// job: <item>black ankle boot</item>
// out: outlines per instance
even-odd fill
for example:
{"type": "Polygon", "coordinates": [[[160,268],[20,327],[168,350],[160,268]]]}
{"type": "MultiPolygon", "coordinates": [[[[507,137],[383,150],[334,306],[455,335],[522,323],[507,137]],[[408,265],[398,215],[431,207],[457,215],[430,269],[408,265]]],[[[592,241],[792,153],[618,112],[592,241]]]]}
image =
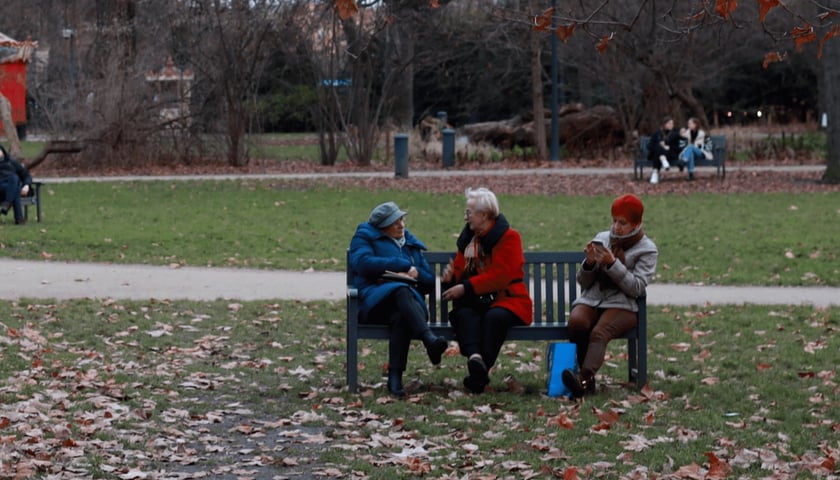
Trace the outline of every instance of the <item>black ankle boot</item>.
{"type": "Polygon", "coordinates": [[[586,395],[596,393],[596,386],[594,376],[580,374],[576,374],[572,369],[567,369],[562,372],[562,380],[565,386],[571,391],[573,398],[580,398],[586,395]]]}
{"type": "Polygon", "coordinates": [[[448,347],[448,343],[446,339],[442,337],[436,336],[430,331],[429,331],[422,340],[426,349],[428,357],[433,365],[437,365],[441,362],[443,353],[445,352],[448,347]]]}
{"type": "Polygon", "coordinates": [[[405,397],[406,395],[402,382],[402,371],[389,370],[388,376],[388,380],[387,384],[389,392],[394,396],[399,397],[405,397]]]}
{"type": "Polygon", "coordinates": [[[485,363],[480,355],[472,355],[468,360],[467,366],[469,374],[464,380],[465,387],[473,393],[478,394],[482,393],[487,385],[489,384],[489,373],[485,363]]]}

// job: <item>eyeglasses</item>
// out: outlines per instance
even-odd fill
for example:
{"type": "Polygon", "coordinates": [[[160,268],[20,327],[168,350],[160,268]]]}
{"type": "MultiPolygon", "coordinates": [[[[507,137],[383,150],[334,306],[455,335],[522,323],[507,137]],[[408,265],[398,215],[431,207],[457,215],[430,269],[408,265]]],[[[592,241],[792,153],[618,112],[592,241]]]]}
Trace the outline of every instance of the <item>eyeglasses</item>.
{"type": "Polygon", "coordinates": [[[480,213],[480,212],[468,210],[465,210],[464,213],[465,217],[471,217],[472,215],[480,213]]]}

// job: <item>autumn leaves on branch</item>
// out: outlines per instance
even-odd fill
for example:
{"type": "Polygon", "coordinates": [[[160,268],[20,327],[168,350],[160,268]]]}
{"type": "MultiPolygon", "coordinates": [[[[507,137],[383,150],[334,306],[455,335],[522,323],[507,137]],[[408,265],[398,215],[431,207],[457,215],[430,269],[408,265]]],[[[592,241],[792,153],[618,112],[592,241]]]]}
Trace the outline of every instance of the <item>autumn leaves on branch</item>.
{"type": "MultiPolygon", "coordinates": [[[[838,14],[834,11],[826,11],[816,16],[819,25],[814,26],[781,0],[757,0],[759,9],[758,22],[764,25],[768,14],[775,9],[782,9],[799,23],[785,33],[782,38],[793,41],[797,51],[801,51],[806,44],[819,40],[817,59],[821,58],[825,41],[840,36],[840,25],[831,22],[838,14]],[[818,36],[818,30],[822,30],[822,37],[818,36]]],[[[575,32],[578,22],[572,21],[562,22],[555,27],[553,22],[556,10],[552,7],[539,14],[531,16],[530,24],[533,31],[553,31],[561,41],[566,42],[575,32]]],[[[687,24],[699,22],[711,16],[716,16],[723,21],[733,21],[733,14],[738,7],[738,0],[704,0],[702,9],[684,19],[687,24]]],[[[345,20],[357,14],[359,10],[356,0],[335,0],[335,7],[339,16],[345,20]]],[[[786,60],[787,52],[772,51],[765,54],[763,64],[765,70],[772,63],[786,60]]],[[[612,32],[608,35],[599,35],[595,47],[599,53],[604,54],[617,33],[612,32]]],[[[440,7],[439,0],[428,0],[431,8],[435,9],[440,7]]],[[[591,19],[597,12],[592,12],[587,18],[591,19]]]]}

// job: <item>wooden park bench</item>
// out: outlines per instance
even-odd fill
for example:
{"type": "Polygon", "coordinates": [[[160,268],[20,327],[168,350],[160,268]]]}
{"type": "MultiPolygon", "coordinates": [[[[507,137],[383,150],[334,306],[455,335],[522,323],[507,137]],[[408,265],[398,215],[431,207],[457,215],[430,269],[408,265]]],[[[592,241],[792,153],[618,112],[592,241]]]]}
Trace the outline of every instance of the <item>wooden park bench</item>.
{"type": "MultiPolygon", "coordinates": [[[[716,174],[719,178],[724,179],[726,174],[726,168],[725,164],[726,158],[726,137],[722,135],[711,135],[713,160],[708,160],[704,158],[695,162],[695,166],[709,166],[716,167],[716,174]]],[[[639,154],[634,160],[634,179],[639,180],[644,178],[643,170],[645,166],[652,168],[654,163],[648,159],[649,153],[648,149],[649,135],[640,137],[639,154]]],[[[672,165],[671,169],[678,166],[672,165]]]]}
{"type": "MultiPolygon", "coordinates": [[[[585,257],[583,252],[525,252],[525,275],[523,280],[528,287],[534,303],[534,320],[532,325],[510,328],[507,340],[549,341],[568,340],[567,318],[570,308],[578,293],[576,274],[585,257]]],[[[358,392],[358,343],[360,339],[375,339],[384,340],[389,338],[389,327],[384,325],[366,324],[358,322],[359,310],[358,290],[353,286],[348,254],[346,312],[346,344],[346,381],[351,392],[358,392]]],[[[638,301],[638,326],[623,337],[628,340],[628,380],[641,389],[647,382],[647,314],[645,297],[639,297],[638,301]]],[[[425,255],[437,279],[436,292],[427,298],[430,315],[429,322],[434,332],[451,340],[455,338],[453,329],[448,321],[449,303],[440,299],[440,275],[455,253],[443,252],[426,252],[425,255]]]]}

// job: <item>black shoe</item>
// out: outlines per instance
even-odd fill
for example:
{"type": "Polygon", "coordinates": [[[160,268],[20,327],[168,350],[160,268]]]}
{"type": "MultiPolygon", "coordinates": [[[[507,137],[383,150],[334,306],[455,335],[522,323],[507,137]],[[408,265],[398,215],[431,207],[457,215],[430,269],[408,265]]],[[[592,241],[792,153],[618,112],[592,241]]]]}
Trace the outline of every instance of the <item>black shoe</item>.
{"type": "Polygon", "coordinates": [[[562,372],[562,380],[565,386],[571,391],[573,398],[581,398],[586,395],[596,393],[596,386],[594,377],[586,377],[576,374],[572,369],[567,369],[562,372]]]}
{"type": "Polygon", "coordinates": [[[437,365],[441,363],[443,353],[448,349],[448,343],[446,339],[442,337],[436,337],[434,340],[426,344],[426,348],[427,354],[430,360],[433,365],[437,365]]]}
{"type": "Polygon", "coordinates": [[[689,172],[688,175],[688,181],[694,181],[695,179],[694,174],[693,172],[689,172]]]}
{"type": "Polygon", "coordinates": [[[389,370],[387,386],[390,393],[395,397],[402,398],[406,396],[406,393],[402,383],[402,372],[389,370]]]}
{"type": "Polygon", "coordinates": [[[489,379],[488,370],[483,360],[480,356],[476,355],[469,358],[467,366],[470,375],[464,380],[464,383],[467,388],[474,393],[479,393],[483,392],[485,387],[489,384],[489,379]]]}
{"type": "Polygon", "coordinates": [[[562,380],[564,384],[572,394],[572,398],[581,398],[584,394],[584,388],[580,383],[577,376],[574,371],[570,369],[567,369],[562,372],[562,380]]]}
{"type": "Polygon", "coordinates": [[[468,376],[464,378],[463,383],[464,387],[472,393],[475,394],[482,394],[487,384],[487,383],[481,381],[472,376],[468,376]]]}
{"type": "Polygon", "coordinates": [[[0,205],[0,214],[6,215],[11,207],[11,203],[6,201],[3,201],[0,205]]]}
{"type": "Polygon", "coordinates": [[[26,218],[15,219],[15,224],[20,225],[24,225],[26,222],[26,218]]]}

